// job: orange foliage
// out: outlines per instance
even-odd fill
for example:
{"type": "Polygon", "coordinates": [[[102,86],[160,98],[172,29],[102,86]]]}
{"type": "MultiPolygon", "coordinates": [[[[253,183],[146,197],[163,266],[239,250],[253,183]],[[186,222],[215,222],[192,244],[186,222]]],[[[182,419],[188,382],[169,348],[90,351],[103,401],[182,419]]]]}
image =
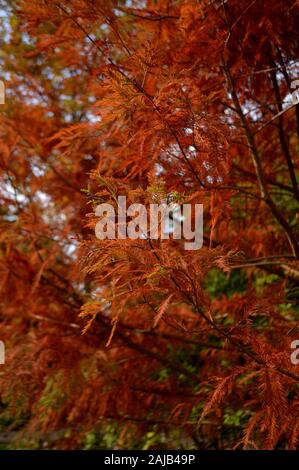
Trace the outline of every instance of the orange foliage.
{"type": "Polygon", "coordinates": [[[3,414],[12,414],[25,432],[69,430],[56,446],[63,448],[81,447],[86,433],[114,419],[122,427],[121,445],[132,446],[132,433],[137,440],[155,425],[171,440],[171,431],[178,428],[189,444],[201,448],[296,448],[298,444],[298,367],[290,362],[290,343],[298,337],[299,250],[298,239],[298,158],[299,105],[292,101],[292,81],[298,78],[298,9],[293,0],[232,0],[224,1],[166,0],[127,1],[105,0],[7,1],[8,27],[1,62],[6,73],[6,104],[1,106],[0,185],[1,214],[0,225],[0,337],[6,344],[6,365],[1,367],[0,379],[3,414]],[[125,195],[129,203],[140,202],[146,205],[175,195],[178,201],[204,204],[204,247],[196,251],[187,251],[178,240],[96,240],[94,206],[103,201],[114,204],[118,195],[125,195]],[[237,423],[229,417],[241,410],[243,415],[237,423]]]}

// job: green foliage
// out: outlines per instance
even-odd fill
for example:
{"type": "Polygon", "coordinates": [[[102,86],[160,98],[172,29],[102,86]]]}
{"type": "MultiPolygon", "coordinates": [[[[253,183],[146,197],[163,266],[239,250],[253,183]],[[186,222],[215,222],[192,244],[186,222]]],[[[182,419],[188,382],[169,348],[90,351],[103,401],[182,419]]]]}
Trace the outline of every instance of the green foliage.
{"type": "Polygon", "coordinates": [[[233,270],[230,274],[226,274],[216,268],[212,268],[209,272],[205,279],[204,283],[205,287],[210,294],[212,298],[219,298],[223,295],[227,295],[228,298],[231,298],[236,291],[241,293],[246,291],[247,283],[247,279],[246,274],[243,270],[239,269],[233,270]]]}

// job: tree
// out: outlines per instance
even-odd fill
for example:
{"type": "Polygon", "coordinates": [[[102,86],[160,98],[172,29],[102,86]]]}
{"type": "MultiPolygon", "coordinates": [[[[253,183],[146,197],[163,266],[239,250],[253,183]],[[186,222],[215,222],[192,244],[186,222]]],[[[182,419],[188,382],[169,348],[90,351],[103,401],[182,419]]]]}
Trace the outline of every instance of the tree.
{"type": "Polygon", "coordinates": [[[298,76],[298,9],[294,0],[230,0],[226,1],[164,0],[130,1],[102,0],[4,1],[2,66],[5,71],[6,102],[1,109],[1,338],[6,344],[6,363],[1,372],[3,421],[13,420],[14,429],[59,436],[51,445],[63,448],[103,446],[170,448],[177,445],[187,448],[266,448],[295,449],[298,444],[298,366],[290,361],[292,341],[298,339],[298,165],[299,108],[295,87],[298,76]],[[177,240],[99,240],[94,236],[95,206],[103,201],[114,204],[118,195],[125,195],[128,202],[149,203],[171,198],[181,204],[198,202],[204,204],[204,246],[198,251],[187,251],[177,240]]]}

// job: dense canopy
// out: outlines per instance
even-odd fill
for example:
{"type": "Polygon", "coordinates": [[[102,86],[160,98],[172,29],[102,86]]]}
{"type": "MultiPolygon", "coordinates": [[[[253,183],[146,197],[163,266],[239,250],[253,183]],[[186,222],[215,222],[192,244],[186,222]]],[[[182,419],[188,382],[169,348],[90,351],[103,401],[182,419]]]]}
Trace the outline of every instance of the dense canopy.
{"type": "Polygon", "coordinates": [[[299,69],[298,2],[290,0],[1,0],[1,79],[5,84],[6,99],[0,110],[0,337],[6,348],[5,365],[0,365],[1,407],[0,428],[15,431],[13,445],[19,447],[79,448],[296,449],[299,436],[298,365],[291,360],[291,343],[299,338],[298,159],[299,114],[299,69]],[[186,251],[182,240],[98,240],[95,235],[95,206],[103,201],[115,205],[118,195],[125,195],[128,202],[152,203],[170,199],[180,203],[204,204],[204,241],[202,249],[186,251]]]}

